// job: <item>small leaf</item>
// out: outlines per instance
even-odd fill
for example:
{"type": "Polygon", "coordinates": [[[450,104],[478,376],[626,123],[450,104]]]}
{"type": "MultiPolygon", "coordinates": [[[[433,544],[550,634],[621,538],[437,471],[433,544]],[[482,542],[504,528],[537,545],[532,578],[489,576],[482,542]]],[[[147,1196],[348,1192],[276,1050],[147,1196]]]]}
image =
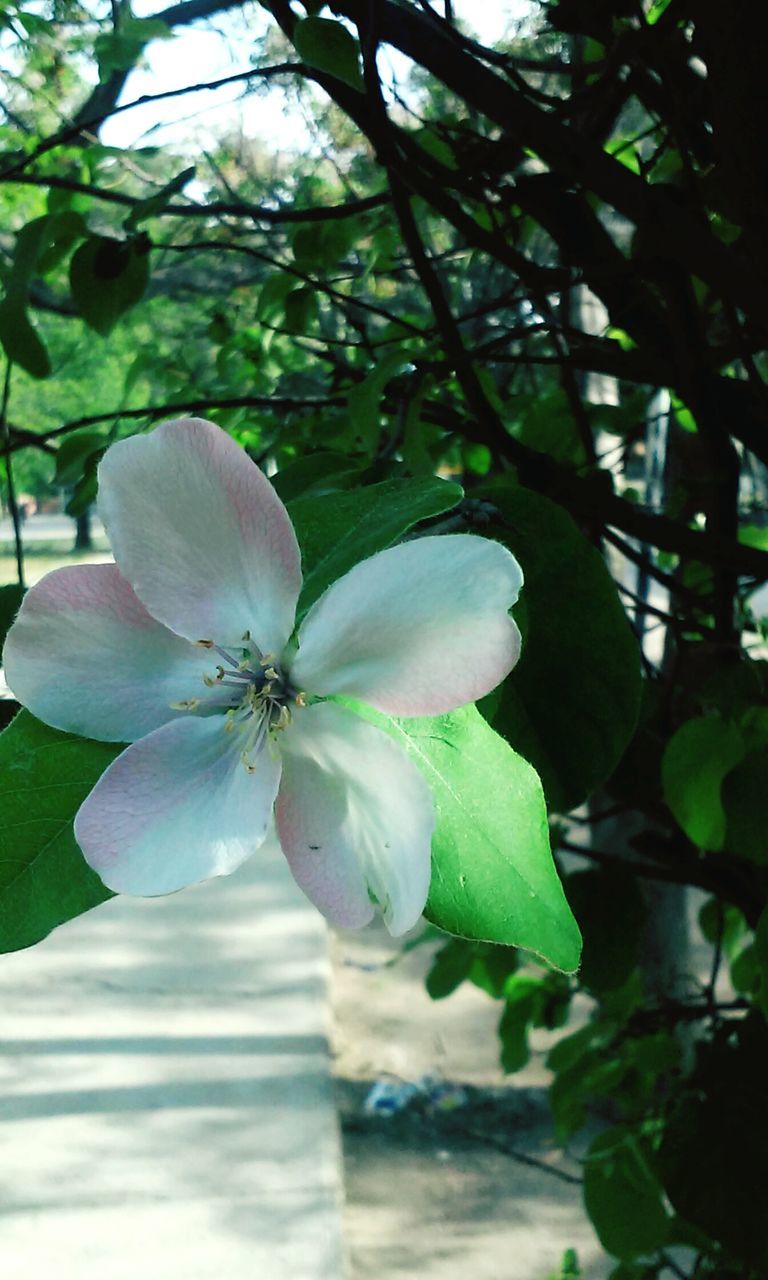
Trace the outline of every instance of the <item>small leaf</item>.
{"type": "Polygon", "coordinates": [[[44,344],[29,320],[24,305],[7,297],[0,304],[0,339],[7,358],[11,362],[18,365],[33,377],[40,379],[46,378],[51,372],[50,360],[44,344]]]}
{"type": "Polygon", "coordinates": [[[360,468],[344,454],[331,451],[318,451],[296,459],[283,466],[272,479],[273,487],[284,502],[289,502],[301,496],[317,496],[351,488],[359,480],[360,468]]]}
{"type": "Polygon", "coordinates": [[[18,365],[33,377],[43,379],[51,373],[51,366],[46,348],[27,315],[28,292],[39,258],[46,246],[51,225],[56,220],[46,215],[35,219],[25,225],[17,234],[12,266],[5,282],[5,295],[0,305],[0,340],[8,360],[18,365]]]}
{"type": "Polygon", "coordinates": [[[143,297],[149,278],[149,264],[148,243],[143,235],[127,241],[98,236],[87,239],[73,255],[70,265],[70,286],[80,314],[89,326],[102,336],[107,336],[121,316],[143,297]]]}
{"type": "Polygon", "coordinates": [[[167,207],[173,195],[179,193],[195,175],[197,168],[193,165],[186,168],[172,179],[157,192],[138,203],[134,206],[124,224],[127,233],[137,231],[142,222],[163,212],[167,207]]]}
{"type": "Polygon", "coordinates": [[[723,848],[726,832],[726,818],[721,792],[725,776],[744,758],[745,746],[742,734],[733,723],[714,715],[691,719],[680,727],[666,745],[661,766],[664,798],[679,825],[694,844],[705,850],[718,851],[723,848]]]}
{"type": "Polygon", "coordinates": [[[529,1030],[534,1020],[534,1014],[539,995],[539,980],[524,974],[513,976],[507,985],[506,992],[506,1003],[498,1027],[498,1034],[501,1041],[501,1065],[504,1072],[510,1074],[522,1069],[528,1062],[530,1054],[528,1039],[529,1030]]]}
{"type": "Polygon", "coordinates": [[[28,947],[45,937],[52,929],[112,896],[85,862],[73,836],[72,823],[79,806],[122,747],[72,737],[44,725],[22,710],[0,738],[0,951],[6,952],[28,947]]]}
{"type": "Polygon", "coordinates": [[[726,815],[725,850],[763,866],[768,865],[768,769],[768,744],[751,749],[746,757],[725,777],[722,787],[722,802],[726,815]]]}
{"type": "Polygon", "coordinates": [[[381,400],[387,385],[410,361],[410,354],[400,348],[387,354],[360,383],[356,384],[348,393],[349,439],[352,444],[363,448],[367,454],[373,454],[379,439],[381,400]]]}
{"type": "Polygon", "coordinates": [[[322,497],[301,497],[287,505],[301,547],[304,581],[298,613],[301,617],[330,584],[360,561],[396,543],[417,522],[450,510],[461,500],[463,493],[460,487],[450,482],[432,478],[387,481],[352,491],[329,494],[322,497]]]}
{"type": "Polygon", "coordinates": [[[294,44],[302,60],[309,66],[331,75],[359,91],[364,91],[364,84],[360,69],[358,43],[347,29],[337,21],[316,16],[310,16],[296,22],[293,38],[294,44]]]}
{"type": "Polygon", "coordinates": [[[259,290],[256,312],[257,318],[262,319],[273,320],[275,316],[283,312],[287,295],[297,286],[295,277],[285,272],[280,272],[268,277],[259,290]]]}
{"type": "Polygon", "coordinates": [[[159,18],[140,19],[124,16],[117,31],[109,31],[98,35],[94,43],[94,52],[98,63],[101,82],[106,81],[113,71],[128,69],[135,64],[147,43],[154,39],[173,39],[173,32],[169,26],[159,18]]]}
{"type": "Polygon", "coordinates": [[[452,938],[436,953],[425,981],[426,989],[430,997],[434,1000],[445,998],[451,994],[468,978],[474,959],[473,945],[460,938],[452,938]]]}
{"type": "Polygon", "coordinates": [[[91,430],[75,431],[64,438],[56,454],[54,483],[58,486],[67,487],[74,485],[81,479],[86,461],[95,453],[104,449],[107,442],[103,434],[91,430]]]}
{"type": "Polygon", "coordinates": [[[665,1243],[669,1235],[670,1219],[664,1206],[662,1189],[652,1170],[649,1151],[639,1135],[622,1126],[618,1126],[599,1135],[590,1146],[585,1162],[584,1185],[585,1205],[603,1247],[616,1257],[627,1260],[654,1251],[665,1243]]]}

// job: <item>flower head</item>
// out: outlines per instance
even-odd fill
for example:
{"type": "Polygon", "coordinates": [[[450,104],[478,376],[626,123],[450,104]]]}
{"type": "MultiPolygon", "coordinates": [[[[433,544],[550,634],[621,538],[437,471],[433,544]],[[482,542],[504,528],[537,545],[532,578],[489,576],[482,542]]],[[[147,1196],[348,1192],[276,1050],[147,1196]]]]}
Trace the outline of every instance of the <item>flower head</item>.
{"type": "Polygon", "coordinates": [[[29,591],[8,636],[3,657],[8,683],[17,698],[42,720],[66,732],[130,744],[106,771],[76,814],[75,833],[86,859],[111,890],[145,896],[168,893],[202,879],[231,872],[263,843],[274,816],[278,838],[298,884],[330,920],[349,927],[364,925],[378,906],[395,935],[413,926],[426,902],[435,816],[429,787],[414,763],[389,736],[332,699],[343,694],[397,716],[438,715],[482,696],[502,680],[519,657],[520,635],[508,612],[523,582],[519,566],[504,546],[473,535],[428,536],[391,548],[357,564],[316,602],[293,635],[301,580],[299,547],[288,514],[267,480],[239,446],[213,423],[186,418],[110,446],[99,468],[99,501],[117,563],[57,569],[29,591]]]}

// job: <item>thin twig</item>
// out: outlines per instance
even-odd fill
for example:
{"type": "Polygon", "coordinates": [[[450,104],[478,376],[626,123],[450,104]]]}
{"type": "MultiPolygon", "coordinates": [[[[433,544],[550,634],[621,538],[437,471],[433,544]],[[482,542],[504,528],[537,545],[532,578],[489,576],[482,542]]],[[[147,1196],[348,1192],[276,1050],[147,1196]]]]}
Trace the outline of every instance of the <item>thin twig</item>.
{"type": "Polygon", "coordinates": [[[461,1126],[458,1132],[475,1138],[494,1148],[517,1162],[547,1173],[563,1182],[573,1185],[579,1186],[583,1183],[581,1177],[547,1164],[545,1161],[520,1151],[507,1143],[504,1139],[475,1128],[461,1126]]]}
{"type": "Polygon", "coordinates": [[[13,475],[11,438],[8,423],[8,407],[11,383],[12,362],[7,360],[0,409],[0,427],[2,431],[4,458],[6,471],[7,499],[14,532],[14,542],[18,584],[23,589],[25,588],[24,567],[24,556],[20,513],[16,497],[13,475]]]}

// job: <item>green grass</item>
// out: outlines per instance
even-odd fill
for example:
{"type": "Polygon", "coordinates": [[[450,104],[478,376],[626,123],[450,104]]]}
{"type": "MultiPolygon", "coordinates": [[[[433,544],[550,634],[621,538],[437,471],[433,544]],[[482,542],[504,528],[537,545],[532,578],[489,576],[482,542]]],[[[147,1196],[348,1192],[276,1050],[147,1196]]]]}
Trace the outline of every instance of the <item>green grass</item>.
{"type": "MultiPolygon", "coordinates": [[[[109,558],[106,540],[97,538],[94,542],[94,551],[76,552],[71,551],[69,541],[36,542],[24,548],[25,579],[28,585],[33,584],[51,570],[67,565],[94,562],[102,562],[109,558]]],[[[17,581],[17,573],[14,547],[12,543],[2,542],[0,546],[0,587],[17,581]]]]}

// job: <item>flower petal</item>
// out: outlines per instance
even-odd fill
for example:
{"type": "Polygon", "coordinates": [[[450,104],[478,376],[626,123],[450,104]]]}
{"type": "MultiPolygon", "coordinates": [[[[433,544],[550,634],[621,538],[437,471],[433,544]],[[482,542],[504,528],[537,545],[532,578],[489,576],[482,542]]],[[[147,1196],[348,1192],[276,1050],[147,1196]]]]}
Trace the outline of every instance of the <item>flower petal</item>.
{"type": "Polygon", "coordinates": [[[215,667],[210,655],[154,621],[114,564],[70,566],[51,572],[27,592],[18,615],[7,636],[3,657],[7,682],[15,697],[42,720],[58,729],[108,741],[133,741],[175,718],[169,704],[205,693],[201,675],[215,667]]]}
{"type": "Polygon", "coordinates": [[[283,741],[283,775],[275,811],[279,839],[295,879],[314,904],[333,922],[344,927],[361,927],[373,917],[372,901],[380,905],[389,931],[396,937],[416,924],[426,901],[430,878],[430,849],[435,820],[433,803],[428,785],[413,762],[385,733],[338,706],[320,704],[296,712],[283,741]]]}
{"type": "Polygon", "coordinates": [[[382,552],[358,564],[326,591],[308,614],[299,632],[299,650],[290,675],[295,686],[312,694],[354,696],[392,715],[413,716],[441,714],[481,697],[501,682],[519,659],[520,633],[507,611],[516,600],[523,580],[518,562],[503,545],[477,536],[461,534],[420,538],[382,552]]]}
{"type": "Polygon", "coordinates": [[[191,641],[212,640],[221,645],[235,646],[247,630],[264,653],[278,654],[291,633],[301,580],[299,548],[287,512],[271,485],[247,455],[225,432],[205,420],[190,418],[165,423],[149,434],[120,441],[108,449],[99,467],[99,505],[119,568],[153,616],[191,641]]]}
{"type": "Polygon", "coordinates": [[[222,716],[174,721],[127,748],[108,768],[76,814],[75,835],[85,857],[107,887],[121,893],[143,896],[167,894],[195,882],[234,871],[264,840],[280,778],[280,760],[265,749],[257,756],[255,772],[249,773],[241,761],[239,735],[226,733],[222,716]]]}

